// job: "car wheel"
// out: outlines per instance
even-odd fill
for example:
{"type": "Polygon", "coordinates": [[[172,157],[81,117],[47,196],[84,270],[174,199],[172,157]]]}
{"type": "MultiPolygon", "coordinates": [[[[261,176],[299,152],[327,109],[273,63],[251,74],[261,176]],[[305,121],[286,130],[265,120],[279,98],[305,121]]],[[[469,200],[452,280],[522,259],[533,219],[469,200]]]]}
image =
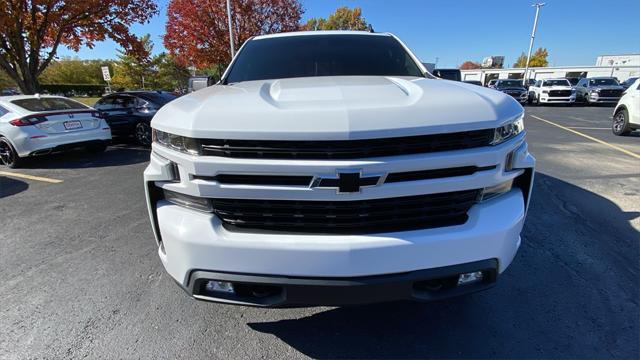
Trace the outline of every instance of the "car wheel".
{"type": "Polygon", "coordinates": [[[5,138],[0,138],[0,164],[5,165],[10,168],[16,168],[20,166],[23,160],[17,153],[9,141],[5,138]]]}
{"type": "Polygon", "coordinates": [[[86,150],[91,153],[100,153],[105,151],[107,147],[108,146],[104,143],[99,143],[95,144],[92,144],[86,147],[86,150]]]}
{"type": "Polygon", "coordinates": [[[628,111],[625,109],[619,109],[615,114],[613,120],[612,126],[612,130],[614,134],[620,136],[629,134],[631,131],[629,124],[629,120],[628,111]]]}
{"type": "Polygon", "coordinates": [[[145,146],[149,146],[151,143],[151,128],[149,124],[143,122],[136,124],[135,133],[135,137],[137,142],[141,145],[145,146]]]}
{"type": "Polygon", "coordinates": [[[584,105],[586,106],[590,105],[589,95],[590,94],[586,93],[583,98],[584,105]]]}

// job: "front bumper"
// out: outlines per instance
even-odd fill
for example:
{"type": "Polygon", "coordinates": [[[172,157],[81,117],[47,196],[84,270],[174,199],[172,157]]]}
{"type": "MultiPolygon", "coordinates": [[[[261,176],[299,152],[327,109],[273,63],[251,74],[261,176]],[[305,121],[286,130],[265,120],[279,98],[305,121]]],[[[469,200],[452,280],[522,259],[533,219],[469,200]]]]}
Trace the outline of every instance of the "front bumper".
{"type": "Polygon", "coordinates": [[[530,194],[535,159],[529,154],[523,135],[497,147],[362,161],[299,161],[289,160],[271,161],[193,157],[154,146],[150,164],[144,172],[149,213],[158,243],[158,253],[165,268],[172,278],[192,296],[204,300],[265,306],[283,306],[299,304],[330,304],[370,302],[403,299],[426,300],[458,294],[464,290],[449,291],[436,295],[417,295],[410,291],[414,283],[430,279],[443,267],[451,270],[450,276],[458,274],[456,266],[486,261],[495,261],[494,267],[470,270],[486,270],[496,275],[486,277],[492,281],[467,287],[464,291],[488,287],[512,261],[520,244],[520,232],[523,226],[530,194]],[[406,231],[352,235],[340,235],[239,230],[226,228],[217,216],[179,206],[162,199],[162,188],[198,196],[238,198],[247,197],[270,199],[274,198],[320,200],[335,199],[352,200],[435,193],[494,185],[507,179],[513,179],[516,185],[511,191],[496,198],[474,205],[468,212],[469,219],[463,225],[406,231]],[[364,173],[375,173],[379,170],[422,168],[426,166],[442,167],[466,164],[487,165],[498,164],[497,169],[452,178],[415,181],[367,188],[356,194],[337,195],[334,190],[322,190],[297,187],[274,187],[207,183],[192,177],[194,173],[223,173],[227,171],[265,172],[292,171],[292,163],[299,173],[332,171],[346,162],[350,166],[364,167],[364,173]],[[263,303],[235,298],[216,297],[202,293],[200,282],[208,279],[249,284],[259,283],[278,287],[288,296],[263,303]],[[385,280],[388,288],[349,287],[368,277],[385,280]],[[338,281],[335,288],[329,289],[337,295],[321,302],[316,293],[327,286],[316,281],[338,281]],[[297,280],[310,280],[311,288],[301,288],[297,280]],[[511,157],[514,170],[507,170],[504,163],[507,157],[511,157]],[[357,294],[340,299],[340,295],[352,292],[370,295],[361,297],[357,294]],[[177,164],[180,181],[175,181],[176,169],[177,164]],[[282,279],[295,279],[292,285],[282,279]]]}
{"type": "Polygon", "coordinates": [[[576,96],[574,95],[569,96],[571,97],[554,97],[544,96],[544,95],[540,97],[540,102],[545,103],[575,103],[576,101],[576,96]]]}
{"type": "Polygon", "coordinates": [[[593,103],[617,103],[620,99],[620,97],[602,97],[600,96],[596,93],[590,93],[589,96],[589,101],[593,103]]]}
{"type": "Polygon", "coordinates": [[[497,279],[498,260],[493,259],[483,261],[396,274],[343,278],[308,278],[225,273],[206,271],[195,271],[191,273],[187,286],[181,286],[187,293],[200,300],[220,302],[232,304],[268,307],[290,307],[310,305],[321,306],[334,306],[403,300],[426,301],[438,300],[484,290],[494,286],[497,279]],[[207,289],[207,283],[212,280],[232,283],[234,288],[233,294],[207,289]],[[459,274],[481,271],[484,277],[476,283],[458,285],[459,274]]]}

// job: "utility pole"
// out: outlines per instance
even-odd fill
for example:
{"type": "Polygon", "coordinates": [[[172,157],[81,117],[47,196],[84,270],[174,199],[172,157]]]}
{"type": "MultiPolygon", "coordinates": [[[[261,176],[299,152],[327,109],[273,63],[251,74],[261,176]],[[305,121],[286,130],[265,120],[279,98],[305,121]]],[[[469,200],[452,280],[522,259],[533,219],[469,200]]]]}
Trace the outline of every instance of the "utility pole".
{"type": "Polygon", "coordinates": [[[233,35],[232,24],[231,9],[230,0],[226,1],[228,20],[229,34],[230,41],[230,45],[231,57],[232,59],[235,55],[234,44],[233,35]]]}
{"type": "Polygon", "coordinates": [[[545,6],[545,3],[538,3],[531,5],[535,7],[536,7],[536,11],[534,21],[530,42],[527,58],[526,62],[524,75],[523,78],[523,85],[526,85],[528,78],[528,72],[529,64],[535,36],[540,9],[541,7],[545,6]]]}

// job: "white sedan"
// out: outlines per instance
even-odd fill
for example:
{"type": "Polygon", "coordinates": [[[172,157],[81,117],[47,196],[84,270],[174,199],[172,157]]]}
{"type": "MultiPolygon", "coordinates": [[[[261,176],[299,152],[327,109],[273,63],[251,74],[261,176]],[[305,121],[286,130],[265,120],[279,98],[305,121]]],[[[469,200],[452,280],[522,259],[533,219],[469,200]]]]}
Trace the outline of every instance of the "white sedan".
{"type": "Polygon", "coordinates": [[[0,97],[0,163],[12,168],[17,167],[25,157],[48,154],[52,152],[69,148],[85,147],[92,152],[100,152],[104,150],[111,139],[111,132],[109,127],[98,111],[68,98],[55,96],[24,95],[0,97]]]}
{"type": "Polygon", "coordinates": [[[631,131],[640,129],[640,79],[637,79],[623,94],[615,108],[613,117],[612,130],[615,135],[628,135],[631,131]]]}

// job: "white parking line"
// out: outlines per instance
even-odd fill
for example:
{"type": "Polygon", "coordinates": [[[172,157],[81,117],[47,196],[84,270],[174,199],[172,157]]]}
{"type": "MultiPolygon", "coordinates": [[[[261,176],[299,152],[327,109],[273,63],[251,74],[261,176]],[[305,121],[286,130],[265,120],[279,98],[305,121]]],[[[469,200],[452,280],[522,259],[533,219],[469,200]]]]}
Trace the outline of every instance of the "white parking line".
{"type": "Polygon", "coordinates": [[[632,152],[628,150],[622,148],[618,146],[596,138],[590,136],[580,132],[553,122],[539,117],[534,115],[530,115],[531,117],[568,131],[593,141],[609,147],[619,151],[635,158],[640,159],[640,155],[632,152]]]}
{"type": "Polygon", "coordinates": [[[611,128],[590,127],[578,127],[570,126],[567,128],[571,129],[575,129],[592,130],[611,130],[611,128]]]}
{"type": "Polygon", "coordinates": [[[63,181],[63,180],[54,179],[50,178],[35,176],[26,174],[16,173],[12,172],[0,171],[0,175],[11,177],[26,179],[56,184],[64,182],[63,181]]]}

